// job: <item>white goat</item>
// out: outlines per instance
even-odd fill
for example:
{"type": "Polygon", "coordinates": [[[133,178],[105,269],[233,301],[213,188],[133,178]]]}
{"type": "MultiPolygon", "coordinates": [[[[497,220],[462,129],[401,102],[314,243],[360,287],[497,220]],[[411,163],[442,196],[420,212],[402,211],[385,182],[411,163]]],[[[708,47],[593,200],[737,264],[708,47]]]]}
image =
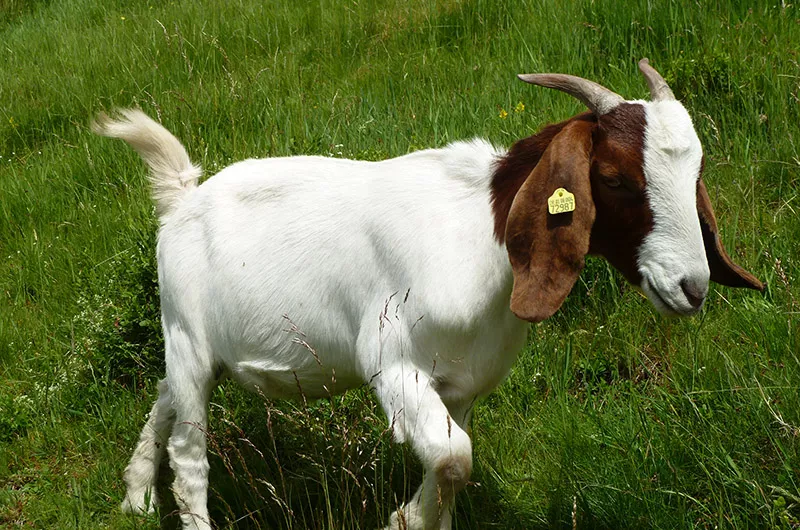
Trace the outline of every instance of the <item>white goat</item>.
{"type": "Polygon", "coordinates": [[[557,74],[519,76],[525,81],[564,91],[582,100],[592,111],[546,128],[504,152],[479,139],[378,162],[361,162],[312,156],[239,161],[198,186],[199,171],[175,136],[138,110],[122,110],[119,120],[100,115],[95,132],[127,141],[148,163],[161,225],[157,252],[167,373],[125,476],[128,490],[122,508],[137,511],[153,508],[158,467],[166,446],[175,476],[174,490],[184,527],[208,529],[206,436],[209,394],[224,374],[274,397],[317,397],[370,383],[390,420],[396,440],[410,443],[425,467],[423,483],[410,501],[390,518],[389,528],[450,528],[453,495],[467,483],[472,468],[471,441],[465,429],[475,400],[489,393],[504,379],[526,341],[528,321],[541,321],[556,311],[574,285],[587,253],[603,255],[666,314],[692,314],[701,308],[710,280],[739,287],[764,288],[757,279],[731,262],[720,243],[710,202],[700,177],[703,152],[689,116],[656,71],[643,59],[639,65],[651,88],[652,101],[627,102],[609,90],[581,78],[557,74]],[[548,214],[547,201],[560,187],[575,195],[574,211],[548,214]],[[317,356],[287,338],[285,314],[305,333],[317,356]]]}

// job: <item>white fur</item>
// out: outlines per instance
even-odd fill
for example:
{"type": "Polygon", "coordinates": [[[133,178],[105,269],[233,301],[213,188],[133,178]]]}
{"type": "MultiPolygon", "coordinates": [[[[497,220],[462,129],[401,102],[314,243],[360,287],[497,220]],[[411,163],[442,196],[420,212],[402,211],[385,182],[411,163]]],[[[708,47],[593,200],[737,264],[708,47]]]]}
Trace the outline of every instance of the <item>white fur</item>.
{"type": "Polygon", "coordinates": [[[696,188],[702,161],[702,148],[689,115],[680,102],[679,101],[637,102],[646,106],[646,121],[644,155],[644,171],[647,195],[654,220],[653,230],[646,236],[639,250],[638,265],[643,278],[641,286],[655,307],[665,314],[690,314],[700,309],[692,306],[680,285],[682,281],[695,285],[695,292],[707,293],[710,274],[696,204],[696,188]]]}
{"type": "Polygon", "coordinates": [[[92,125],[92,130],[96,133],[104,136],[123,139],[131,145],[147,163],[151,169],[151,192],[156,205],[159,218],[169,214],[183,196],[186,190],[197,186],[197,182],[202,172],[198,166],[192,164],[183,146],[168,130],[136,109],[120,109],[121,119],[113,120],[102,113],[92,125]]]}

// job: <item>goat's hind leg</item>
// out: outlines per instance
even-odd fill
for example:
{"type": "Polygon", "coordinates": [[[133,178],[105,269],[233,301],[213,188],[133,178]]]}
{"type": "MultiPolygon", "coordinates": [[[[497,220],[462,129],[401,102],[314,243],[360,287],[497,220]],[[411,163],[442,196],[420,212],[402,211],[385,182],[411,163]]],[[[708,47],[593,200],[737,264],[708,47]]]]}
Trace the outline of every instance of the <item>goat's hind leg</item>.
{"type": "Polygon", "coordinates": [[[194,340],[178,326],[166,324],[165,331],[167,379],[169,384],[175,416],[172,432],[167,447],[171,467],[174,473],[173,491],[184,529],[210,530],[211,526],[207,508],[207,500],[209,467],[206,451],[207,440],[208,406],[210,394],[217,382],[212,365],[211,355],[202,342],[194,340]]]}
{"type": "Polygon", "coordinates": [[[175,415],[172,406],[169,386],[166,379],[162,379],[158,384],[159,395],[151,410],[147,422],[142,431],[137,445],[130,462],[125,471],[124,478],[127,488],[126,495],[121,507],[123,511],[137,513],[150,513],[158,503],[156,488],[159,468],[164,455],[175,415]]]}

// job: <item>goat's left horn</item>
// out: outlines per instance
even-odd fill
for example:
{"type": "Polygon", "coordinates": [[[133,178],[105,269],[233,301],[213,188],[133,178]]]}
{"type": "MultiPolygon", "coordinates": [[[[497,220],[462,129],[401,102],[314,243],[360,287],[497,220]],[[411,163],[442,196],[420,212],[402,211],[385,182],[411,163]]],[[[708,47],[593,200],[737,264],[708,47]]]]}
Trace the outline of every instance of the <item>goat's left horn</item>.
{"type": "Polygon", "coordinates": [[[644,76],[649,87],[652,101],[662,101],[675,100],[675,96],[664,79],[649,63],[648,58],[644,58],[639,61],[638,65],[640,70],[644,76]]]}
{"type": "Polygon", "coordinates": [[[624,102],[624,98],[610,90],[594,82],[575,76],[564,74],[522,74],[518,75],[519,79],[529,83],[562,91],[580,100],[597,116],[605,114],[624,102]]]}

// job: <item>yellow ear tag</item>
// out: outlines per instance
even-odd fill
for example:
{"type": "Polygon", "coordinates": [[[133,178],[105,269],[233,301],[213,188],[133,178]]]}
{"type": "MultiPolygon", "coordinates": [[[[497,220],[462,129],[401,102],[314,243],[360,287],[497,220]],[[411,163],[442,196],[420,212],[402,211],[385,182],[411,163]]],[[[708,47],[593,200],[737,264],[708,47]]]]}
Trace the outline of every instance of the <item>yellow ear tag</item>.
{"type": "Polygon", "coordinates": [[[553,195],[548,198],[548,210],[550,214],[556,214],[570,212],[575,210],[575,199],[574,195],[563,188],[559,188],[554,191],[553,195]]]}

